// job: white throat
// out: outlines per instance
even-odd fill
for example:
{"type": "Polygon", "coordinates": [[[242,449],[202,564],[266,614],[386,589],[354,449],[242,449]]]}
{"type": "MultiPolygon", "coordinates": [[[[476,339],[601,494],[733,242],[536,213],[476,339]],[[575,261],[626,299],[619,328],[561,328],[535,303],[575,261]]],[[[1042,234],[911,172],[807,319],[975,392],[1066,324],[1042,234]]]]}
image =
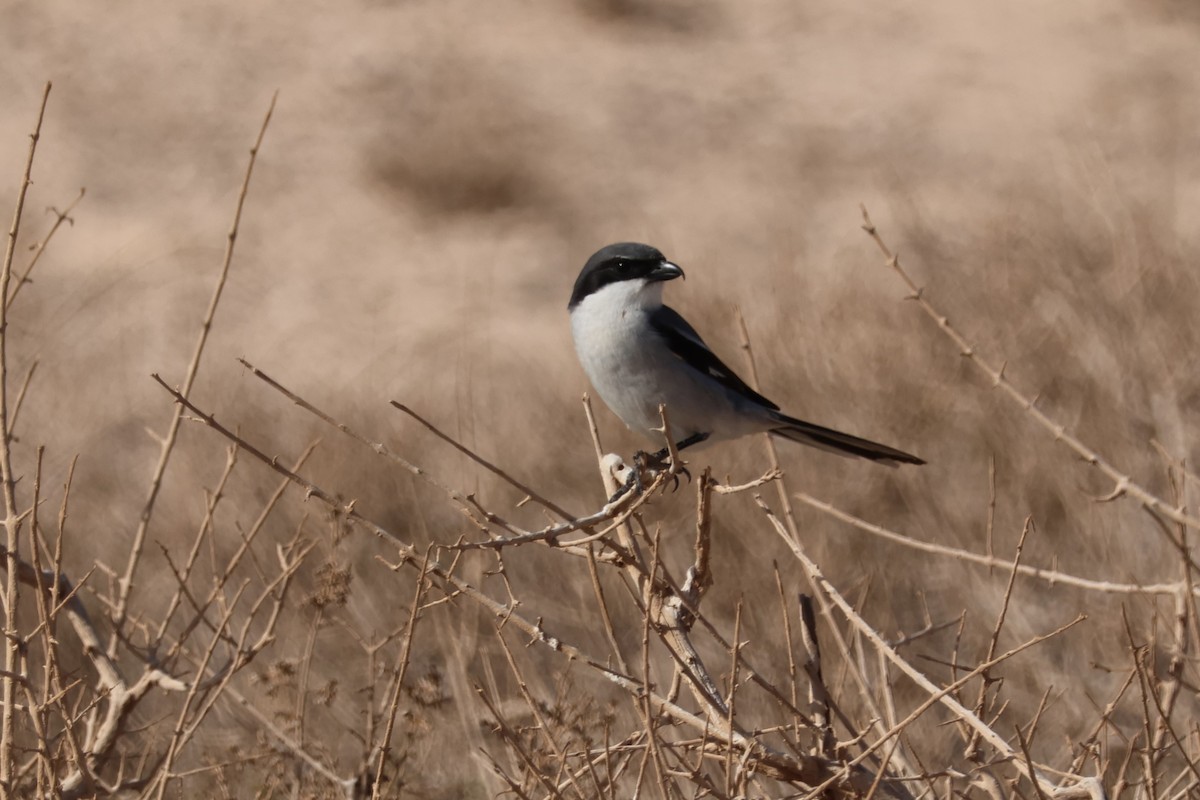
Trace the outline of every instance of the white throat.
{"type": "Polygon", "coordinates": [[[595,291],[583,299],[572,311],[572,318],[579,316],[594,317],[625,318],[632,314],[644,314],[655,311],[662,306],[663,283],[659,281],[648,282],[641,279],[611,283],[595,291]]]}

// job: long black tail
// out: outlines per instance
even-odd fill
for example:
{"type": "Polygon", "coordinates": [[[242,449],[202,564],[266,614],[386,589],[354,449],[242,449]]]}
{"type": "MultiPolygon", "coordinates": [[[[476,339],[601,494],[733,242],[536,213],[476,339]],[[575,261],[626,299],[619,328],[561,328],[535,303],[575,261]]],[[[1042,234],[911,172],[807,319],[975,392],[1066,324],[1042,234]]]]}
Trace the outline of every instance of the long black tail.
{"type": "Polygon", "coordinates": [[[786,439],[840,454],[846,454],[877,461],[906,463],[920,465],[926,463],[923,459],[900,450],[868,440],[793,418],[778,413],[780,427],[771,429],[771,433],[786,439]]]}

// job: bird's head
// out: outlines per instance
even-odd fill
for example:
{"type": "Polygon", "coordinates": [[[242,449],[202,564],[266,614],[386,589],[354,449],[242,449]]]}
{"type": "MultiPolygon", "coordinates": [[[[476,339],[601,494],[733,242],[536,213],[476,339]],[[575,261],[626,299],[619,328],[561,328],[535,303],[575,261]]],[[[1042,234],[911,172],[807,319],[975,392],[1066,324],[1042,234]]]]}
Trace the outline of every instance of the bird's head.
{"type": "Polygon", "coordinates": [[[634,296],[649,292],[656,301],[662,296],[660,283],[684,276],[683,270],[669,260],[656,248],[640,243],[624,242],[609,245],[599,250],[588,259],[575,282],[568,308],[573,309],[587,297],[609,287],[618,286],[634,296]]]}

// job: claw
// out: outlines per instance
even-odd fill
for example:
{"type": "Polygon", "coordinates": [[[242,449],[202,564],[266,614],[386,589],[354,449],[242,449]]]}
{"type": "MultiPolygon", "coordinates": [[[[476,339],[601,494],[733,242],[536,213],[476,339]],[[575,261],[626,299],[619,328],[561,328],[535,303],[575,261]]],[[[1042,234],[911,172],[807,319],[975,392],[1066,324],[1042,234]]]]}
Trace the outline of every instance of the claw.
{"type": "Polygon", "coordinates": [[[687,467],[682,464],[675,468],[668,467],[669,473],[672,480],[672,493],[678,491],[680,484],[680,476],[686,477],[689,484],[692,482],[692,476],[687,467]]]}
{"type": "MultiPolygon", "coordinates": [[[[640,474],[642,470],[657,473],[667,471],[672,482],[671,488],[672,492],[678,491],[680,483],[679,475],[684,475],[691,483],[692,477],[690,471],[682,464],[675,466],[668,461],[669,451],[665,448],[652,454],[639,450],[635,455],[634,460],[639,478],[638,489],[639,493],[642,489],[640,481],[640,474]]],[[[665,494],[666,489],[665,484],[663,490],[665,494]]]]}
{"type": "MultiPolygon", "coordinates": [[[[654,453],[649,453],[639,450],[634,455],[632,467],[622,486],[607,500],[611,504],[631,491],[641,494],[645,489],[642,471],[656,475],[666,471],[671,481],[671,492],[677,492],[680,486],[680,476],[686,477],[690,485],[693,479],[691,473],[682,462],[677,465],[670,461],[670,452],[666,447],[654,453]]],[[[708,438],[708,433],[693,435],[678,443],[677,451],[708,438]]],[[[663,491],[665,494],[666,488],[664,483],[663,491]]],[[[618,456],[611,457],[619,460],[618,456]]]]}
{"type": "Polygon", "coordinates": [[[678,475],[681,475],[687,478],[689,485],[692,481],[692,475],[685,465],[680,465],[675,474],[675,490],[677,490],[679,485],[678,475]]]}

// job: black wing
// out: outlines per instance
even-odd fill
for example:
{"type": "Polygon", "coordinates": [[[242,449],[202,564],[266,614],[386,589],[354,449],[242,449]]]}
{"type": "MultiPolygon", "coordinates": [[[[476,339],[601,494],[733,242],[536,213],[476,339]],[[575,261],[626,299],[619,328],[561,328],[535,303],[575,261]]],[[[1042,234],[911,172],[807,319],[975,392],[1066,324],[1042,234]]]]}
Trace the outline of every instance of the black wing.
{"type": "Polygon", "coordinates": [[[780,410],[778,406],[751,388],[713,353],[692,326],[680,315],[672,309],[664,305],[650,315],[651,326],[664,340],[670,350],[691,367],[708,376],[727,388],[772,410],[780,410]]]}

